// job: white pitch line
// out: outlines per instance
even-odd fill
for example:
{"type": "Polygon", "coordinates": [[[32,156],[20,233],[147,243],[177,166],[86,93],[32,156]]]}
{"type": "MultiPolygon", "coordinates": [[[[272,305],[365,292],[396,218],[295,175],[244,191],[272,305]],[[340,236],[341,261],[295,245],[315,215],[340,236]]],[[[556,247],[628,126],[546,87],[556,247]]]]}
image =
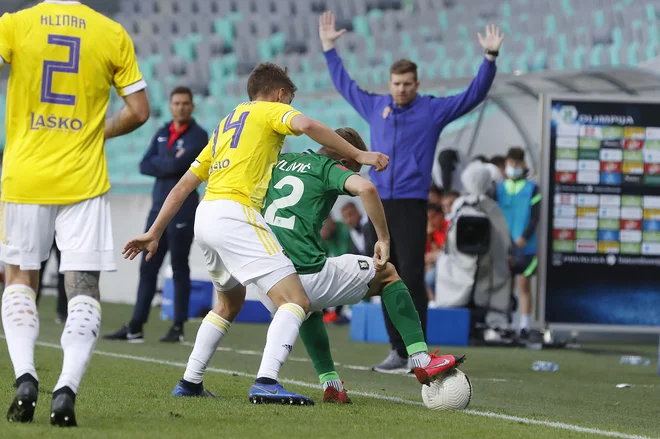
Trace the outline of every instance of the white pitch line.
{"type": "MultiPolygon", "coordinates": [[[[547,421],[474,410],[466,410],[462,413],[478,416],[504,420],[531,425],[535,425],[569,431],[613,437],[623,439],[653,439],[649,437],[623,433],[615,431],[611,431],[584,427],[558,422],[547,421]]],[[[93,354],[104,356],[156,364],[180,367],[185,368],[187,364],[178,362],[111,352],[101,351],[96,350],[93,354]]],[[[422,402],[368,392],[351,391],[351,394],[387,401],[412,405],[423,406],[422,402]]],[[[255,374],[249,374],[244,372],[215,368],[207,368],[207,371],[250,378],[254,378],[255,374]]],[[[289,379],[280,379],[281,382],[308,388],[319,389],[318,384],[289,379]]],[[[61,346],[57,344],[37,341],[36,345],[57,349],[61,350],[61,346]]],[[[5,338],[4,335],[0,335],[1,338],[5,338]]]]}

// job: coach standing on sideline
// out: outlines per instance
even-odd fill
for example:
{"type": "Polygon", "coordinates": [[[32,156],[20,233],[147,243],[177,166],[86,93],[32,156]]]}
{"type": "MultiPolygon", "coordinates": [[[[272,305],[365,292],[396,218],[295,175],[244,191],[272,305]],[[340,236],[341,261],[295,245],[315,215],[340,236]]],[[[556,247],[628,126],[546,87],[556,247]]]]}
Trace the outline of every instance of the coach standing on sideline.
{"type": "MultiPolygon", "coordinates": [[[[175,294],[175,321],[167,334],[160,339],[163,342],[183,342],[183,324],[187,320],[191,285],[190,280],[189,255],[194,235],[194,225],[195,213],[199,199],[197,191],[193,191],[187,199],[167,229],[159,244],[159,252],[147,262],[144,254],[140,267],[140,276],[137,299],[131,322],[115,333],[103,336],[105,339],[144,342],[143,325],[147,322],[152,300],[156,291],[158,273],[168,250],[170,254],[175,294]]],[[[153,193],[152,205],[145,230],[149,229],[155,220],[168,194],[208,142],[208,133],[191,118],[194,108],[192,91],[186,87],[177,87],[171,92],[169,106],[173,119],[160,128],[153,138],[149,148],[140,164],[140,172],[145,175],[156,177],[153,193]]]]}
{"type": "MultiPolygon", "coordinates": [[[[370,125],[371,149],[388,155],[391,161],[387,170],[380,173],[370,172],[371,179],[382,198],[391,235],[391,259],[410,291],[424,330],[426,326],[428,302],[424,284],[424,257],[426,241],[427,215],[426,208],[435,150],[441,131],[446,125],[470,111],[484,100],[493,82],[496,70],[495,59],[503,39],[498,28],[493,25],[486,26],[486,36],[479,35],[479,41],[486,51],[486,57],[476,77],[465,92],[455,96],[444,98],[416,94],[419,85],[416,64],[408,60],[397,60],[390,68],[389,95],[381,95],[365,92],[349,77],[333,44],[346,30],[336,30],[334,13],[326,12],[319,19],[319,34],[330,74],[337,90],[370,125]]],[[[385,311],[385,320],[393,350],[382,363],[373,368],[378,371],[389,372],[407,367],[407,352],[401,337],[392,324],[385,311]]]]}

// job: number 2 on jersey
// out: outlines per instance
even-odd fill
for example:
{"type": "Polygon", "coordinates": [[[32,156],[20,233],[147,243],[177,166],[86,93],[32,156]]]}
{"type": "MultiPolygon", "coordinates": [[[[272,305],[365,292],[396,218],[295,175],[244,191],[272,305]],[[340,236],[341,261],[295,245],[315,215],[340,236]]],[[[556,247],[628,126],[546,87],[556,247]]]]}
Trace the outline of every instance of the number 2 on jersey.
{"type": "Polygon", "coordinates": [[[67,62],[46,60],[43,64],[43,72],[41,94],[41,102],[55,104],[74,106],[76,102],[76,95],[59,94],[52,91],[54,75],[55,72],[77,74],[79,70],[80,59],[81,39],[77,37],[66,36],[50,34],[48,37],[48,44],[63,46],[69,48],[69,59],[67,62]]]}
{"type": "Polygon", "coordinates": [[[292,230],[294,229],[296,217],[294,216],[287,218],[276,216],[277,210],[293,206],[301,200],[304,192],[304,183],[298,178],[294,176],[286,176],[273,186],[274,188],[279,190],[287,186],[292,186],[292,192],[287,196],[274,200],[265,211],[264,218],[267,223],[271,225],[292,230]]]}

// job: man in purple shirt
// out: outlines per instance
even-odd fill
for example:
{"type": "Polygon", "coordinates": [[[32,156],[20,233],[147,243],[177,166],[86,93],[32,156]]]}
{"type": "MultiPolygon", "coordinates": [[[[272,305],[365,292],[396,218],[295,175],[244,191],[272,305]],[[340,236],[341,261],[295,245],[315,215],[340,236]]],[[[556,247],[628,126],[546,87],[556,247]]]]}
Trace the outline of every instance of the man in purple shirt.
{"type": "MultiPolygon", "coordinates": [[[[319,19],[319,33],[324,53],[333,82],[339,92],[370,125],[371,149],[390,156],[390,165],[386,171],[379,173],[369,172],[382,200],[391,234],[391,260],[409,289],[425,332],[428,305],[424,283],[424,256],[426,241],[426,208],[435,150],[442,129],[451,122],[469,112],[484,100],[493,82],[496,71],[495,60],[504,37],[495,25],[487,25],[485,37],[479,34],[479,40],[485,51],[485,58],[477,75],[464,93],[442,98],[417,93],[419,85],[416,64],[409,60],[397,60],[390,68],[389,95],[380,95],[364,91],[351,79],[334,47],[335,42],[346,30],[336,30],[334,13],[326,12],[319,19]]],[[[386,359],[373,369],[384,373],[407,368],[407,353],[403,341],[385,312],[386,325],[393,349],[386,359]]],[[[374,235],[367,230],[366,237],[374,235]]]]}

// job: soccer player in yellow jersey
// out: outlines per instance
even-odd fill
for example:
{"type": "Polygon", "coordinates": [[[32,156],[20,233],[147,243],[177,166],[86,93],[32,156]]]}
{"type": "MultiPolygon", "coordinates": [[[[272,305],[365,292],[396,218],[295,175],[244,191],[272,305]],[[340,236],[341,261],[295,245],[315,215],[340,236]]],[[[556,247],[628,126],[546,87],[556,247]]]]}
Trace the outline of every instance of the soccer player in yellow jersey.
{"type": "Polygon", "coordinates": [[[2,321],[9,353],[15,370],[17,391],[7,415],[9,422],[32,422],[38,395],[38,379],[34,364],[34,347],[39,331],[39,323],[35,300],[41,262],[47,260],[54,236],[61,251],[60,271],[64,273],[66,291],[69,298],[68,317],[61,339],[64,355],[62,371],[53,393],[50,421],[53,425],[76,426],[74,406],[76,392],[89,362],[98,335],[101,317],[99,286],[99,271],[115,271],[110,209],[106,194],[110,188],[104,151],[104,140],[130,132],[144,123],[149,118],[149,106],[131,39],[121,26],[78,1],[44,1],[34,7],[0,17],[0,64],[11,64],[11,72],[8,88],[6,125],[7,137],[3,166],[0,258],[6,263],[6,288],[2,297],[2,321]],[[104,121],[112,85],[127,103],[110,121],[104,121]]]}
{"type": "MultiPolygon", "coordinates": [[[[266,390],[271,397],[268,401],[284,401],[296,404],[314,404],[311,399],[285,390],[277,381],[279,370],[292,348],[309,307],[309,301],[301,285],[292,263],[284,253],[277,239],[260,214],[272,172],[285,137],[304,133],[314,140],[363,164],[371,165],[382,171],[387,165],[389,158],[381,154],[359,151],[326,126],[303,115],[290,106],[296,87],[283,69],[271,63],[263,63],[256,67],[248,79],[247,91],[250,101],[239,105],[220,122],[208,144],[188,171],[170,193],[150,230],[126,244],[124,256],[132,259],[145,249],[149,251],[148,258],[156,251],[160,237],[188,194],[208,179],[205,197],[198,207],[195,222],[195,238],[205,254],[208,270],[218,294],[218,304],[205,318],[200,328],[186,373],[172,393],[176,396],[213,396],[203,388],[202,375],[212,354],[242,307],[245,299],[245,285],[255,284],[262,288],[278,307],[268,331],[265,349],[255,385],[266,390]]],[[[301,194],[294,190],[289,196],[281,199],[282,203],[295,203],[301,194]]]]}

